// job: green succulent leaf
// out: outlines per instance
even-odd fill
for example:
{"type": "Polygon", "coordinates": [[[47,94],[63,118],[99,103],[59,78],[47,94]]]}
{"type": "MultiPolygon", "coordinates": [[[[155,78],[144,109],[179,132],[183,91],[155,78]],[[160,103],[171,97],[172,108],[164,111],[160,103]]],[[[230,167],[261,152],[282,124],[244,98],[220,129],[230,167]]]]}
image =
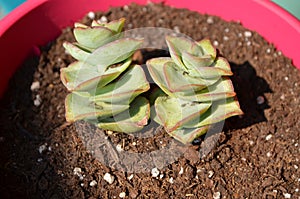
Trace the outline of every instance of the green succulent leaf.
{"type": "Polygon", "coordinates": [[[143,70],[141,66],[137,65],[133,66],[124,74],[116,81],[111,83],[104,87],[97,89],[95,93],[90,98],[90,100],[95,101],[101,101],[111,103],[118,103],[129,104],[135,97],[144,92],[148,90],[149,90],[150,86],[147,80],[143,70]]]}
{"type": "Polygon", "coordinates": [[[228,78],[224,77],[220,79],[219,79],[216,83],[203,89],[190,94],[181,93],[179,92],[175,94],[178,97],[185,100],[192,101],[202,102],[211,101],[215,101],[231,97],[234,97],[236,94],[233,87],[231,80],[228,78]]]}
{"type": "Polygon", "coordinates": [[[183,127],[188,128],[196,128],[216,123],[225,120],[225,119],[236,115],[240,115],[243,114],[242,110],[241,110],[238,102],[235,97],[230,97],[232,98],[229,98],[213,102],[210,109],[205,112],[200,118],[196,118],[184,124],[183,127]]]}
{"type": "Polygon", "coordinates": [[[77,22],[74,23],[74,28],[88,28],[88,26],[84,24],[77,22]]]}
{"type": "Polygon", "coordinates": [[[188,39],[183,37],[167,36],[166,35],[166,40],[170,53],[171,57],[175,63],[179,66],[184,70],[186,70],[187,69],[182,60],[182,56],[183,52],[186,52],[191,54],[195,56],[202,56],[203,54],[202,49],[194,42],[188,39]]]}
{"type": "Polygon", "coordinates": [[[168,90],[173,93],[178,92],[184,92],[190,94],[214,84],[215,83],[220,79],[220,76],[208,79],[204,79],[196,77],[191,76],[187,73],[184,71],[180,71],[176,69],[176,66],[174,62],[166,62],[163,67],[163,73],[165,80],[166,78],[167,86],[168,90]]]}
{"type": "Polygon", "coordinates": [[[107,67],[113,64],[115,64],[124,60],[131,56],[134,52],[134,51],[140,47],[144,40],[128,38],[123,38],[114,41],[102,46],[97,49],[87,57],[86,62],[92,65],[97,66],[99,71],[105,71],[107,67]]]}
{"type": "Polygon", "coordinates": [[[148,101],[146,98],[139,96],[130,104],[130,107],[128,111],[125,111],[119,114],[99,121],[100,122],[96,125],[100,128],[107,130],[118,131],[118,132],[131,133],[139,131],[146,125],[147,125],[150,114],[150,106],[148,101]]]}
{"type": "Polygon", "coordinates": [[[106,103],[100,102],[102,103],[96,103],[89,101],[89,99],[85,97],[80,96],[74,93],[69,93],[71,94],[68,94],[65,100],[66,116],[66,120],[69,122],[73,122],[78,120],[87,119],[94,119],[98,117],[109,117],[109,116],[117,114],[129,108],[129,105],[123,104],[114,104],[106,103]]]}
{"type": "Polygon", "coordinates": [[[90,54],[91,53],[87,51],[82,48],[78,45],[67,42],[65,42],[64,41],[63,46],[71,56],[80,61],[85,61],[90,54]]]}
{"type": "Polygon", "coordinates": [[[100,26],[96,27],[85,27],[87,28],[78,27],[74,28],[74,35],[77,42],[81,45],[85,47],[95,49],[114,40],[114,32],[108,28],[100,26]]]}
{"type": "Polygon", "coordinates": [[[164,75],[163,74],[163,68],[165,64],[165,63],[172,62],[172,58],[162,57],[160,58],[155,58],[148,60],[146,64],[149,72],[153,80],[166,94],[171,95],[173,94],[168,90],[167,81],[164,75]]]}
{"type": "Polygon", "coordinates": [[[226,59],[222,57],[218,57],[215,61],[211,66],[215,68],[217,68],[223,71],[222,74],[222,75],[226,76],[230,76],[234,74],[232,72],[230,66],[230,65],[226,59]]]}
{"type": "Polygon", "coordinates": [[[155,102],[155,108],[158,119],[158,122],[162,122],[161,123],[165,128],[168,132],[174,131],[174,130],[179,128],[190,121],[200,117],[200,115],[210,108],[211,104],[212,103],[206,102],[208,103],[202,103],[186,101],[177,98],[165,97],[158,97],[155,102]]]}
{"type": "Polygon", "coordinates": [[[173,131],[169,132],[167,132],[169,135],[173,137],[177,140],[184,144],[186,144],[190,143],[195,139],[204,134],[208,131],[209,127],[210,126],[202,126],[204,127],[196,128],[185,128],[177,129],[173,131]]]}
{"type": "Polygon", "coordinates": [[[67,67],[61,69],[61,74],[60,72],[62,82],[66,86],[69,91],[83,91],[94,90],[98,87],[99,88],[103,87],[107,84],[115,79],[124,71],[129,67],[131,63],[131,59],[128,59],[118,66],[110,67],[105,71],[103,73],[99,73],[98,68],[87,63],[82,61],[74,62],[67,67]]]}
{"type": "Polygon", "coordinates": [[[101,23],[95,20],[94,19],[91,26],[94,27],[105,27],[109,29],[115,33],[120,33],[122,30],[124,26],[125,22],[125,18],[119,18],[121,19],[110,21],[112,22],[106,23],[101,23]]]}
{"type": "Polygon", "coordinates": [[[185,52],[182,53],[182,58],[183,62],[188,69],[191,69],[203,67],[210,66],[214,61],[210,55],[206,55],[199,57],[197,57],[189,53],[185,52]]]}
{"type": "Polygon", "coordinates": [[[212,59],[213,61],[217,56],[217,52],[216,50],[209,39],[204,39],[196,43],[202,48],[203,55],[206,56],[204,55],[209,55],[212,59]]]}

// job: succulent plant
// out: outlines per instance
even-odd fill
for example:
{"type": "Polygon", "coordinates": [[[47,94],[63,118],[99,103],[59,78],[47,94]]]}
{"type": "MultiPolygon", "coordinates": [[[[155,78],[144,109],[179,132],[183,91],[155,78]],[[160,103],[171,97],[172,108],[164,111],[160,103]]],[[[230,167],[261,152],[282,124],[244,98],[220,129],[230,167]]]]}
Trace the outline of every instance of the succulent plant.
{"type": "Polygon", "coordinates": [[[238,103],[231,81],[228,76],[232,75],[230,66],[226,59],[217,56],[217,52],[208,39],[205,39],[198,42],[194,42],[184,37],[168,36],[166,38],[171,58],[164,57],[160,58],[155,58],[147,61],[147,66],[151,76],[154,81],[160,88],[163,92],[157,95],[154,105],[156,111],[152,115],[155,121],[164,126],[165,130],[176,139],[183,143],[187,143],[192,141],[199,136],[207,132],[209,128],[212,124],[220,122],[231,116],[243,114],[238,103]]]}
{"type": "Polygon", "coordinates": [[[150,115],[150,107],[147,99],[138,95],[150,89],[150,87],[143,70],[140,65],[132,65],[132,55],[143,41],[139,39],[128,38],[124,38],[121,32],[124,25],[124,18],[108,23],[100,23],[93,21],[91,26],[87,26],[76,22],[73,32],[76,40],[74,43],[65,42],[64,47],[74,58],[79,60],[72,63],[66,68],[61,69],[61,79],[63,83],[71,93],[66,97],[65,104],[67,121],[71,122],[79,120],[85,120],[93,123],[103,129],[108,130],[121,131],[127,133],[138,131],[146,125],[150,115]]]}
{"type": "Polygon", "coordinates": [[[163,126],[168,133],[176,139],[183,143],[187,143],[207,132],[210,126],[232,116],[242,114],[230,78],[232,74],[228,61],[217,55],[217,51],[208,39],[195,42],[183,37],[167,36],[166,39],[171,57],[155,58],[147,61],[147,67],[152,78],[159,88],[155,90],[149,95],[149,100],[140,95],[150,89],[149,85],[142,67],[138,65],[132,65],[132,55],[142,44],[142,40],[131,38],[125,38],[121,31],[126,20],[122,19],[106,23],[92,22],[91,27],[77,22],[73,31],[76,41],[73,43],[65,42],[64,47],[77,61],[73,62],[66,68],[61,69],[61,79],[63,83],[71,93],[65,98],[66,120],[70,122],[81,120],[92,122],[101,129],[130,133],[141,130],[148,122],[151,110],[151,117],[158,123],[163,126]],[[154,111],[150,109],[150,103],[154,106],[154,111]]]}

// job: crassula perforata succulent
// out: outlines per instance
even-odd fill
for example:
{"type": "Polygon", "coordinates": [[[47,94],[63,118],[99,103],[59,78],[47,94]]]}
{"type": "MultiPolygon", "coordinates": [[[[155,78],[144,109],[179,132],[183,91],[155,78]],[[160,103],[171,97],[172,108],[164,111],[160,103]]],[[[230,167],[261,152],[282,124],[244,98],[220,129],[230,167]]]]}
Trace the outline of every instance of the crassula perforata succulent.
{"type": "Polygon", "coordinates": [[[66,97],[65,104],[67,121],[71,122],[79,120],[85,120],[94,123],[99,127],[106,130],[121,131],[127,133],[135,132],[141,129],[146,125],[150,115],[150,106],[146,98],[139,96],[143,92],[147,91],[150,87],[143,70],[140,65],[131,65],[133,52],[142,44],[142,40],[131,38],[124,38],[121,32],[124,25],[124,18],[104,24],[93,21],[92,26],[87,26],[76,22],[73,32],[76,40],[74,43],[65,42],[64,47],[77,61],[71,64],[66,68],[61,69],[61,79],[63,83],[71,93],[66,97]]]}
{"type": "Polygon", "coordinates": [[[132,38],[125,38],[121,31],[126,20],[122,19],[102,24],[94,20],[90,27],[76,22],[73,33],[77,41],[73,43],[65,42],[64,47],[77,61],[71,64],[66,68],[61,69],[61,79],[63,83],[71,93],[66,98],[65,104],[67,121],[71,122],[79,120],[88,121],[105,130],[110,130],[128,133],[139,131],[148,123],[151,109],[151,117],[154,121],[163,126],[168,134],[183,143],[188,143],[209,130],[210,126],[232,116],[242,114],[232,83],[229,78],[232,74],[230,66],[226,59],[218,56],[216,50],[208,39],[195,42],[183,37],[167,36],[166,39],[171,57],[154,58],[147,61],[147,68],[152,78],[158,87],[154,90],[150,90],[149,100],[139,95],[151,89],[141,66],[132,64],[132,55],[142,44],[143,40],[132,38]],[[152,110],[149,101],[153,106],[152,110]]]}
{"type": "Polygon", "coordinates": [[[164,57],[160,58],[155,58],[147,61],[147,66],[151,76],[155,82],[163,92],[155,99],[155,113],[152,113],[155,121],[164,126],[165,130],[176,139],[184,143],[192,142],[197,137],[208,131],[210,125],[222,121],[231,116],[242,114],[239,104],[235,97],[236,96],[231,81],[228,77],[232,75],[229,63],[223,58],[217,56],[216,50],[208,39],[195,42],[183,37],[167,36],[166,39],[171,58],[164,57]]]}

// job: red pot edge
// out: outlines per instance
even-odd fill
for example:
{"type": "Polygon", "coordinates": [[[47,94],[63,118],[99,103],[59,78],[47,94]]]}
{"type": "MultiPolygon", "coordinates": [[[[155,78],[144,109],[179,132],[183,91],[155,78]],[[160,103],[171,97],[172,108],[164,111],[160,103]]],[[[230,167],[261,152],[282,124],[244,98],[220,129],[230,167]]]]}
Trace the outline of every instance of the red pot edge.
{"type": "MultiPolygon", "coordinates": [[[[141,4],[147,3],[147,0],[115,0],[110,3],[104,1],[100,3],[99,0],[90,0],[88,5],[85,0],[77,0],[75,6],[73,0],[28,0],[13,11],[0,21],[0,54],[4,55],[2,59],[2,71],[0,74],[0,96],[2,96],[10,78],[18,67],[30,53],[37,49],[35,46],[43,45],[60,34],[60,30],[78,20],[89,11],[106,10],[111,6],[121,6],[133,2],[141,4]],[[42,28],[43,34],[35,35],[36,28],[42,28]],[[19,44],[17,49],[15,43],[19,44]],[[29,23],[33,20],[35,23],[29,23]]],[[[228,21],[230,20],[239,21],[246,27],[257,32],[261,35],[268,41],[274,44],[276,48],[292,59],[295,66],[300,69],[300,58],[297,54],[296,44],[300,44],[300,21],[273,2],[266,0],[246,0],[242,1],[238,0],[216,0],[212,1],[202,0],[198,0],[196,4],[194,0],[165,0],[165,3],[174,7],[183,8],[218,16],[228,21]]],[[[159,0],[155,0],[154,2],[160,2],[159,0]]]]}

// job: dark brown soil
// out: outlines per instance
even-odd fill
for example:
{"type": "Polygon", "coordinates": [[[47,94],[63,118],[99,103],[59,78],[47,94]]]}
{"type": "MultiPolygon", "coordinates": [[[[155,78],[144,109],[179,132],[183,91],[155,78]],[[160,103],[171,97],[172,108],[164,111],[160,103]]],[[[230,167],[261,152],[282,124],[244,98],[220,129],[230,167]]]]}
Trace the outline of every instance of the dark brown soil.
{"type": "MultiPolygon", "coordinates": [[[[300,90],[299,71],[292,65],[290,60],[283,55],[256,33],[245,29],[240,23],[226,22],[216,17],[204,15],[181,9],[176,9],[160,5],[150,4],[144,7],[133,5],[122,8],[114,8],[104,13],[98,13],[96,17],[106,16],[108,20],[117,19],[124,16],[127,20],[125,29],[154,26],[169,28],[198,40],[206,37],[211,39],[222,55],[230,61],[234,75],[232,79],[245,116],[227,119],[222,132],[196,140],[193,145],[185,147],[176,142],[162,131],[144,138],[137,134],[133,136],[102,131],[82,122],[71,124],[65,122],[64,113],[64,101],[67,91],[60,81],[59,74],[60,68],[65,67],[74,60],[62,48],[62,41],[73,40],[71,28],[67,28],[57,40],[42,48],[41,58],[34,58],[27,61],[10,82],[10,87],[1,102],[0,135],[0,198],[118,198],[124,194],[126,198],[291,198],[300,199],[300,116],[299,112],[300,90]],[[115,178],[112,184],[104,180],[105,173],[109,173],[115,178]],[[159,177],[152,177],[151,168],[159,168],[159,177]],[[118,152],[119,146],[123,150],[137,155],[128,156],[118,152]],[[33,82],[40,82],[39,88],[30,90],[33,82]],[[211,147],[212,150],[202,151],[211,147]]],[[[144,51],[144,58],[150,54],[144,51]]],[[[85,18],[86,24],[91,21],[85,18]]],[[[156,56],[154,52],[151,56],[156,56]]]]}

